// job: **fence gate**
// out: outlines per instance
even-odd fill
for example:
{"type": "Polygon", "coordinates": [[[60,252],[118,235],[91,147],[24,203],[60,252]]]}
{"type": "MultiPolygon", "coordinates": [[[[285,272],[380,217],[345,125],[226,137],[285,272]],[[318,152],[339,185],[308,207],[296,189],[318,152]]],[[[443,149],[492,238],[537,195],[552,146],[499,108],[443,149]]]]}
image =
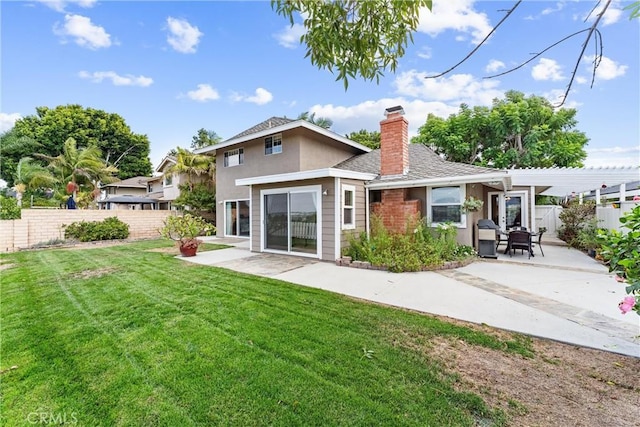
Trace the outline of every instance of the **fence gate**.
{"type": "Polygon", "coordinates": [[[559,218],[559,215],[562,210],[562,207],[557,205],[539,205],[535,207],[535,216],[536,226],[538,230],[542,227],[546,227],[548,235],[556,235],[557,229],[561,226],[561,222],[559,218]]]}

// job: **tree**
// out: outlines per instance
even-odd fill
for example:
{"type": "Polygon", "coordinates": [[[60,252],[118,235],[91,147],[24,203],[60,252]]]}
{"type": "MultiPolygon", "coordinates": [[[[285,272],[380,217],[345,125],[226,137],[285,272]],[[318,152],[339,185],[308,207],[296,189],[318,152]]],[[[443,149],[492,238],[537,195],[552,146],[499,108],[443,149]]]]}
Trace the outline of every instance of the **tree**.
{"type": "Polygon", "coordinates": [[[187,178],[187,185],[189,190],[193,190],[193,178],[208,175],[212,183],[215,176],[215,158],[208,155],[196,154],[186,149],[177,146],[176,164],[168,168],[164,173],[175,174],[186,174],[187,178]]]}
{"type": "Polygon", "coordinates": [[[346,137],[352,140],[368,147],[374,149],[380,148],[380,140],[381,136],[379,131],[368,131],[364,129],[359,130],[361,131],[351,133],[346,135],[346,137]]]}
{"type": "Polygon", "coordinates": [[[214,131],[202,128],[197,131],[197,135],[192,137],[192,142],[190,146],[191,150],[199,149],[208,146],[213,145],[222,141],[222,138],[214,131]]]}
{"type": "Polygon", "coordinates": [[[385,70],[395,71],[398,61],[404,54],[409,41],[413,42],[413,34],[418,28],[420,9],[424,7],[431,9],[432,0],[401,1],[393,0],[338,0],[329,2],[300,0],[272,0],[272,6],[278,14],[288,19],[291,25],[294,26],[294,15],[299,12],[304,18],[305,33],[300,40],[307,45],[306,57],[310,57],[311,63],[321,69],[327,69],[331,72],[337,71],[336,81],[342,81],[346,90],[350,79],[360,76],[366,80],[379,80],[385,70]]]}
{"type": "MultiPolygon", "coordinates": [[[[306,57],[310,57],[312,65],[332,72],[337,71],[336,81],[342,81],[346,91],[350,79],[360,78],[378,81],[387,69],[394,73],[399,59],[403,57],[409,41],[413,42],[413,34],[418,27],[421,8],[432,9],[432,0],[403,1],[399,0],[347,0],[325,1],[291,0],[271,0],[272,8],[280,15],[288,19],[292,27],[295,23],[294,17],[297,13],[304,17],[303,24],[305,31],[299,40],[307,46],[306,57]]],[[[596,42],[596,58],[593,62],[593,78],[602,57],[602,35],[598,28],[602,18],[613,0],[597,0],[590,14],[594,14],[597,8],[602,6],[589,27],[575,32],[548,46],[523,63],[499,75],[515,71],[554,47],[577,35],[587,34],[577,59],[563,98],[560,105],[564,103],[570,91],[586,48],[593,37],[596,42]]],[[[475,54],[521,4],[523,0],[518,0],[482,41],[460,61],[445,71],[427,78],[442,76],[452,71],[475,54]]],[[[631,19],[640,17],[640,1],[635,1],[624,8],[629,11],[631,19]]]]}
{"type": "MultiPolygon", "coordinates": [[[[46,156],[55,157],[63,152],[65,142],[70,138],[75,139],[78,149],[92,146],[98,148],[104,156],[104,161],[108,164],[118,168],[118,178],[124,179],[136,176],[150,176],[152,171],[151,163],[149,157],[150,144],[147,136],[133,133],[122,117],[116,114],[90,108],[84,108],[79,105],[65,105],[51,109],[47,107],[36,107],[36,115],[30,115],[16,121],[12,131],[18,137],[29,137],[38,143],[38,152],[46,156]]],[[[14,158],[15,162],[25,155],[32,153],[20,153],[20,157],[14,158]]]]}
{"type": "Polygon", "coordinates": [[[35,189],[51,187],[55,186],[56,181],[52,174],[44,167],[37,163],[30,157],[23,157],[18,163],[14,177],[14,190],[16,191],[19,204],[21,205],[22,196],[26,189],[35,190],[35,189]]]}
{"type": "Polygon", "coordinates": [[[320,117],[316,118],[315,113],[311,113],[307,112],[303,112],[298,115],[297,120],[304,120],[321,127],[326,129],[330,129],[333,124],[332,120],[328,118],[320,117]]]}
{"type": "Polygon", "coordinates": [[[28,156],[35,152],[37,152],[40,146],[34,139],[22,136],[18,136],[14,129],[12,129],[0,135],[0,178],[4,179],[9,187],[13,187],[18,164],[21,158],[28,156]]]}
{"type": "Polygon", "coordinates": [[[500,168],[550,167],[581,167],[586,155],[584,148],[589,139],[583,133],[573,129],[578,124],[575,118],[576,110],[563,108],[556,111],[546,98],[533,95],[526,98],[522,92],[510,91],[505,94],[505,99],[494,99],[492,107],[470,107],[462,103],[458,113],[444,119],[429,115],[426,122],[419,130],[419,135],[413,138],[412,142],[426,144],[450,161],[500,168]]]}
{"type": "Polygon", "coordinates": [[[55,157],[42,154],[36,155],[48,162],[48,166],[59,187],[65,186],[67,193],[73,193],[74,198],[78,199],[77,194],[78,189],[92,192],[97,189],[99,183],[108,183],[113,181],[117,170],[114,166],[107,165],[105,161],[101,158],[101,151],[95,146],[91,146],[78,149],[76,142],[73,138],[69,138],[64,143],[63,149],[62,153],[55,157]]]}

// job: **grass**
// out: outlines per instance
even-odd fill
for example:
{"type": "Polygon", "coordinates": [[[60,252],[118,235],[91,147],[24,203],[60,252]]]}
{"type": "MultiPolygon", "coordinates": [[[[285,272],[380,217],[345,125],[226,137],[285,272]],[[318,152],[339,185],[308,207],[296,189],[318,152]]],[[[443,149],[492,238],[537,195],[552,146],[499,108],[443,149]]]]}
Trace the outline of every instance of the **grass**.
{"type": "Polygon", "coordinates": [[[172,245],[165,241],[150,241],[80,250],[56,249],[1,255],[0,262],[13,265],[1,272],[1,347],[0,374],[2,393],[0,425],[13,426],[30,424],[35,412],[46,419],[95,426],[284,425],[377,425],[463,426],[491,420],[496,426],[504,422],[504,415],[487,407],[478,396],[460,389],[457,377],[448,374],[428,352],[430,337],[444,336],[503,351],[531,355],[528,342],[517,339],[509,340],[414,313],[360,302],[323,291],[212,267],[194,265],[153,249],[172,245]]]}

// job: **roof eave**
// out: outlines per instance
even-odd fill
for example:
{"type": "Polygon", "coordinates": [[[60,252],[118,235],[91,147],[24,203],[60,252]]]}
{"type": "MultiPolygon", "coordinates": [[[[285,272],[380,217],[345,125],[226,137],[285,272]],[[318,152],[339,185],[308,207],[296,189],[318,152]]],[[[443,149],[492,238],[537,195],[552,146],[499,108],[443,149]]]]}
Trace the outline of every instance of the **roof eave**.
{"type": "Polygon", "coordinates": [[[512,186],[511,181],[511,177],[507,175],[506,171],[493,174],[488,174],[465,175],[445,177],[419,179],[413,180],[398,180],[386,182],[383,180],[367,183],[366,187],[373,190],[419,187],[441,185],[457,185],[471,183],[493,183],[491,182],[501,183],[504,190],[510,190],[512,186]]]}
{"type": "Polygon", "coordinates": [[[354,179],[364,181],[370,181],[378,175],[334,168],[325,168],[319,169],[304,171],[254,177],[237,179],[235,182],[236,186],[242,186],[266,184],[304,180],[308,179],[327,178],[337,178],[354,179]]]}

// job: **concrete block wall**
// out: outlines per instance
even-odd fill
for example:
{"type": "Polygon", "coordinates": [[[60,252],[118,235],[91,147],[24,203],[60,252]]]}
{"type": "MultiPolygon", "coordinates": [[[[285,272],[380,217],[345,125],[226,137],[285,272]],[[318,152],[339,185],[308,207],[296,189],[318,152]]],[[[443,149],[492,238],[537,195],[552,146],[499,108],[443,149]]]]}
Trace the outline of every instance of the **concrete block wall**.
{"type": "Polygon", "coordinates": [[[159,230],[163,225],[164,220],[170,215],[176,215],[174,211],[111,210],[110,210],[74,210],[22,209],[22,219],[16,220],[0,220],[0,252],[11,252],[56,239],[64,239],[64,226],[78,221],[100,221],[113,216],[128,224],[130,233],[129,238],[135,239],[160,237],[159,230]]]}

